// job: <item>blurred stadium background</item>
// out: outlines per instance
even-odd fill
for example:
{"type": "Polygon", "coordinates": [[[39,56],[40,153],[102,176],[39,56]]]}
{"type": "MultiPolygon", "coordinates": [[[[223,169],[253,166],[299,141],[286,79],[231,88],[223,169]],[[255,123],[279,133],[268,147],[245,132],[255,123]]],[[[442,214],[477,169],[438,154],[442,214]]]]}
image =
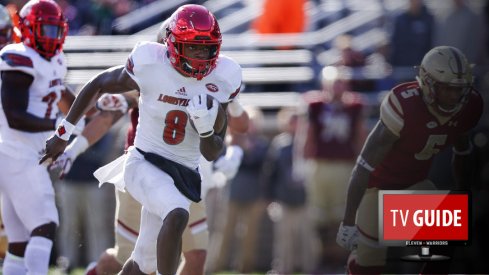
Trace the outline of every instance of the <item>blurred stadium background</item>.
{"type": "MultiPolygon", "coordinates": [[[[351,36],[350,47],[363,57],[362,65],[350,67],[354,82],[353,89],[363,95],[369,107],[369,126],[378,119],[378,106],[384,93],[396,84],[408,79],[414,79],[416,72],[412,65],[420,64],[421,60],[413,60],[411,65],[395,65],[390,60],[395,19],[408,9],[413,0],[305,0],[304,12],[307,18],[304,31],[298,33],[258,34],[252,24],[261,14],[264,0],[202,0],[198,1],[182,0],[57,0],[69,18],[70,30],[64,48],[68,61],[69,70],[66,82],[76,90],[84,83],[99,72],[114,65],[124,64],[128,55],[135,44],[143,40],[155,40],[160,23],[181,5],[192,3],[203,4],[217,16],[223,36],[222,53],[234,58],[243,68],[243,79],[244,89],[241,95],[242,104],[259,107],[265,114],[265,132],[271,135],[276,132],[275,114],[283,106],[300,106],[303,101],[302,94],[312,89],[320,89],[321,71],[325,66],[338,64],[340,58],[338,37],[345,34],[351,36]]],[[[477,15],[479,24],[470,26],[470,32],[477,33],[474,39],[466,39],[467,44],[476,45],[476,52],[470,54],[475,67],[478,88],[487,90],[489,86],[488,65],[489,43],[487,32],[489,25],[489,5],[487,0],[465,0],[466,4],[477,15]]],[[[256,268],[261,271],[270,270],[272,244],[266,241],[271,235],[271,221],[267,220],[260,234],[259,254],[264,256],[257,259],[256,268]]],[[[425,7],[433,16],[436,30],[453,10],[455,1],[441,0],[424,0],[425,7]]],[[[484,95],[486,103],[486,109],[482,124],[489,128],[487,106],[488,98],[487,91],[484,95]]],[[[16,5],[20,7],[27,1],[0,1],[4,5],[16,5]]],[[[433,33],[431,46],[438,45],[433,33]]],[[[288,15],[283,13],[283,20],[288,21],[288,15]]],[[[61,274],[59,270],[53,270],[52,274],[61,274]]],[[[83,274],[79,269],[76,274],[83,274]]]]}

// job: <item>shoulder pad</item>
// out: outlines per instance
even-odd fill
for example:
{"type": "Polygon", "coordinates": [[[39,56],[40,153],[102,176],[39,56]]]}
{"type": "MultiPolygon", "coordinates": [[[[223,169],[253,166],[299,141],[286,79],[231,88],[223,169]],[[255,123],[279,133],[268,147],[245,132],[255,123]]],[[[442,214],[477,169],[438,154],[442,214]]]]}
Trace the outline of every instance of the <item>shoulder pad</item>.
{"type": "Polygon", "coordinates": [[[380,118],[384,125],[395,134],[399,136],[402,129],[404,125],[404,116],[402,108],[400,103],[395,93],[391,90],[384,98],[381,104],[380,109],[380,118]]]}
{"type": "Polygon", "coordinates": [[[141,70],[142,66],[154,63],[162,57],[164,56],[165,46],[155,42],[143,41],[137,43],[130,54],[126,63],[126,69],[131,75],[135,75],[141,70]]]}
{"type": "Polygon", "coordinates": [[[0,71],[21,71],[28,74],[33,75],[35,74],[34,67],[34,62],[27,49],[23,44],[11,44],[3,48],[0,52],[0,59],[1,57],[0,66],[0,71]]]}
{"type": "Polygon", "coordinates": [[[227,101],[228,102],[235,98],[239,94],[242,82],[242,71],[241,67],[237,62],[230,58],[224,55],[220,55],[215,69],[216,70],[215,74],[219,79],[221,81],[227,85],[223,92],[226,93],[227,101]]]}

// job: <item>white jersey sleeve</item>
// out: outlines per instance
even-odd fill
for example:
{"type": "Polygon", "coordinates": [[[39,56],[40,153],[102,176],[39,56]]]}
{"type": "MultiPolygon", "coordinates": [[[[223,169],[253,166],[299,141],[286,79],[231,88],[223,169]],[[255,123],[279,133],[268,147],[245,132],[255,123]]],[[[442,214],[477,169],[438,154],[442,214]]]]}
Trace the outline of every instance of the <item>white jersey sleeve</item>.
{"type": "MultiPolygon", "coordinates": [[[[220,84],[219,93],[212,94],[220,103],[226,103],[231,101],[239,94],[242,82],[242,70],[240,66],[237,62],[230,58],[224,55],[220,55],[215,69],[212,74],[220,84]]],[[[208,90],[211,90],[209,86],[207,86],[208,90]]]]}
{"type": "Polygon", "coordinates": [[[404,120],[403,116],[404,116],[402,107],[398,99],[391,90],[384,98],[381,104],[380,111],[380,118],[384,125],[396,135],[400,137],[400,132],[404,126],[404,120]]]}
{"type": "Polygon", "coordinates": [[[35,72],[33,60],[29,54],[29,52],[26,47],[22,44],[11,44],[4,47],[0,52],[0,56],[2,60],[0,63],[0,71],[20,71],[27,74],[34,76],[35,72]]]}
{"type": "Polygon", "coordinates": [[[153,42],[145,41],[141,41],[136,44],[129,56],[125,66],[126,70],[129,74],[136,82],[140,86],[141,84],[140,76],[142,69],[145,65],[151,64],[160,59],[165,54],[160,44],[153,42]]]}

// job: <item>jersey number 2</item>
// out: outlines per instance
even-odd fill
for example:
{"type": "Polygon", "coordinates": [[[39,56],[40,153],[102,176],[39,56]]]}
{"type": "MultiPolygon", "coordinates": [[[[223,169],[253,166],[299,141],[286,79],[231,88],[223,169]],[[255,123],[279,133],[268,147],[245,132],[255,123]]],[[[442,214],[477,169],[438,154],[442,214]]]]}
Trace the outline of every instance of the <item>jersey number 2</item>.
{"type": "Polygon", "coordinates": [[[44,117],[49,119],[51,116],[53,105],[57,98],[57,94],[55,92],[51,92],[42,98],[42,102],[46,102],[48,106],[47,107],[44,117]]]}
{"type": "Polygon", "coordinates": [[[163,139],[167,144],[172,145],[176,145],[180,143],[184,140],[185,134],[185,130],[188,120],[188,116],[186,112],[178,110],[173,110],[168,112],[165,118],[165,125],[163,133],[163,139]]]}

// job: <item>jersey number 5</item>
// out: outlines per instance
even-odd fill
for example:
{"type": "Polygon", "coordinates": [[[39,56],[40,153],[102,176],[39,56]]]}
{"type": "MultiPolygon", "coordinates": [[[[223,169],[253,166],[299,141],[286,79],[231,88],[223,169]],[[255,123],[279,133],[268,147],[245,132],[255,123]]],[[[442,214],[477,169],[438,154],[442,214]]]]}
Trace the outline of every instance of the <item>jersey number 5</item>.
{"type": "Polygon", "coordinates": [[[419,152],[415,154],[415,158],[418,160],[426,160],[430,159],[433,155],[437,154],[440,150],[441,149],[436,148],[437,145],[440,146],[444,145],[446,143],[447,135],[430,135],[423,149],[419,152]]]}
{"type": "Polygon", "coordinates": [[[185,130],[188,120],[188,116],[186,112],[178,110],[173,110],[168,112],[165,119],[165,125],[163,133],[163,138],[164,142],[170,145],[176,145],[180,143],[184,140],[185,134],[185,130]]]}

